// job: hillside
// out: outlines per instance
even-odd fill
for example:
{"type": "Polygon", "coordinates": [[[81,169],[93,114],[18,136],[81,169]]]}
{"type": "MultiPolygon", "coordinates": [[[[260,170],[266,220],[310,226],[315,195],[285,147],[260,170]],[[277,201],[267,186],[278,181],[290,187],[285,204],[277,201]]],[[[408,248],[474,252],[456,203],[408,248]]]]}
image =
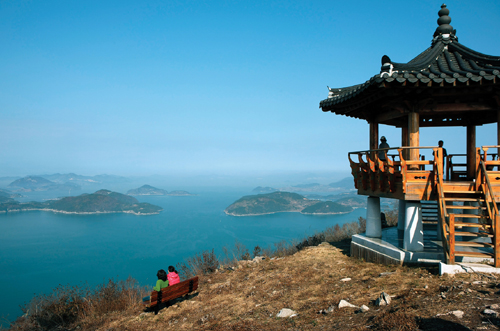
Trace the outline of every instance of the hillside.
{"type": "Polygon", "coordinates": [[[7,186],[14,191],[23,192],[39,191],[60,190],[77,190],[81,188],[79,185],[69,182],[64,183],[60,183],[54,182],[43,177],[37,176],[28,176],[21,178],[14,181],[7,186]]]}
{"type": "Polygon", "coordinates": [[[245,196],[235,202],[225,209],[225,213],[232,216],[249,216],[262,215],[283,212],[299,212],[304,214],[317,215],[348,213],[354,211],[351,205],[328,201],[311,200],[303,196],[296,193],[284,192],[275,192],[271,193],[245,196]]]}
{"type": "Polygon", "coordinates": [[[146,195],[165,196],[189,196],[194,195],[186,191],[181,190],[177,190],[169,192],[165,190],[161,189],[148,185],[144,185],[136,189],[132,189],[127,192],[127,195],[136,196],[146,195]]]}
{"type": "MultiPolygon", "coordinates": [[[[348,242],[338,248],[327,243],[304,249],[293,255],[284,257],[252,261],[241,261],[237,267],[225,267],[212,274],[200,275],[200,284],[197,292],[160,311],[158,315],[142,312],[140,297],[133,297],[125,308],[94,315],[83,315],[78,321],[57,329],[80,330],[204,330],[233,331],[268,330],[272,331],[323,330],[373,330],[377,331],[396,330],[497,330],[500,303],[497,276],[477,273],[461,274],[451,277],[435,275],[435,269],[429,269],[394,265],[388,266],[364,262],[347,256],[342,251],[348,247],[348,242]],[[383,291],[390,297],[390,304],[379,306],[375,303],[383,291]],[[284,308],[293,310],[296,316],[281,318],[276,315],[284,308]],[[357,307],[339,308],[342,299],[357,307]],[[362,312],[359,307],[364,305],[369,309],[362,312]]],[[[25,317],[19,319],[15,331],[33,330],[36,323],[25,317]]]]}
{"type": "Polygon", "coordinates": [[[168,195],[168,191],[161,189],[148,185],[144,185],[136,189],[132,189],[128,191],[127,190],[127,195],[137,196],[140,195],[168,195]]]}
{"type": "Polygon", "coordinates": [[[303,214],[315,214],[319,215],[324,214],[339,214],[348,213],[353,211],[353,207],[343,205],[335,202],[329,201],[322,201],[315,204],[305,208],[300,212],[303,214]]]}
{"type": "Polygon", "coordinates": [[[245,196],[236,201],[225,209],[225,213],[232,216],[242,216],[261,215],[282,212],[299,212],[307,207],[317,203],[317,200],[310,200],[296,193],[282,192],[275,192],[273,193],[245,196]]]}
{"type": "Polygon", "coordinates": [[[341,198],[337,200],[333,201],[335,202],[342,205],[351,207],[355,208],[359,208],[366,207],[367,203],[367,201],[366,197],[358,196],[352,196],[354,197],[349,197],[341,198]]]}
{"type": "Polygon", "coordinates": [[[136,199],[130,196],[106,190],[100,190],[92,194],[84,194],[72,197],[65,197],[58,200],[52,200],[44,202],[36,202],[20,203],[16,201],[8,201],[0,204],[0,211],[7,212],[35,210],[44,210],[56,212],[81,214],[96,213],[113,213],[120,212],[141,215],[157,214],[164,209],[160,207],[147,203],[141,203],[136,199]]]}

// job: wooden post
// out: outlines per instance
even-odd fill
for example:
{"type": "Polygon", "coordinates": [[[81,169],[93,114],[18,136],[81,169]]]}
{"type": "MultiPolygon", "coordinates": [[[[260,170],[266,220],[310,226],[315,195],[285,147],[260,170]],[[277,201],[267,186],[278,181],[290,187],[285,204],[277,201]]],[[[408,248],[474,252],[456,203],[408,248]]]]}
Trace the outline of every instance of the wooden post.
{"type": "MultiPolygon", "coordinates": [[[[497,110],[497,145],[500,145],[500,110],[497,110]]],[[[497,151],[497,159],[500,160],[500,148],[498,148],[497,151]]]]}
{"type": "Polygon", "coordinates": [[[476,129],[475,125],[468,125],[467,128],[467,180],[471,181],[475,178],[476,166],[476,129]]]}
{"type": "MultiPolygon", "coordinates": [[[[419,147],[419,113],[415,112],[411,112],[408,116],[409,143],[409,147],[419,147]]],[[[419,161],[419,149],[410,149],[410,155],[409,159],[413,161],[419,161]]],[[[418,166],[412,166],[412,169],[418,170],[418,166]]]]}
{"type": "MultiPolygon", "coordinates": [[[[378,149],[378,144],[379,128],[378,123],[374,122],[370,122],[370,143],[369,150],[378,149]]],[[[376,153],[372,151],[371,155],[371,159],[374,160],[375,160],[376,153]]]]}
{"type": "MultiPolygon", "coordinates": [[[[403,126],[401,129],[401,146],[404,147],[408,147],[409,145],[409,139],[408,130],[408,126],[403,126]]],[[[404,150],[403,154],[403,158],[408,159],[408,155],[409,155],[407,150],[404,150]]]]}

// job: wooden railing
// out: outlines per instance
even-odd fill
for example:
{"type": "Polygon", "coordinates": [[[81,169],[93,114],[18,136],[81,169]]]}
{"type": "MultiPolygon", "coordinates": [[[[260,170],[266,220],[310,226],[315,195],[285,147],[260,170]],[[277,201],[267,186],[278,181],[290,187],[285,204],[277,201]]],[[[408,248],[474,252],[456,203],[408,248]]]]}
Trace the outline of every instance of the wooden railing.
{"type": "MultiPolygon", "coordinates": [[[[500,267],[500,217],[498,207],[495,198],[495,193],[490,180],[490,174],[496,165],[497,169],[500,165],[500,161],[494,161],[495,157],[491,161],[487,161],[487,150],[492,147],[496,148],[500,146],[482,146],[483,152],[482,157],[479,157],[479,169],[478,173],[479,183],[485,196],[485,204],[488,215],[492,223],[491,225],[493,237],[492,239],[494,255],[494,264],[496,268],[500,267]]],[[[477,155],[480,156],[480,151],[478,147],[477,151],[477,155]]],[[[493,176],[497,175],[494,172],[493,176]]]]}
{"type": "Polygon", "coordinates": [[[465,180],[467,177],[467,161],[466,163],[467,154],[448,154],[446,161],[446,178],[449,180],[456,181],[465,180]],[[462,160],[457,160],[459,158],[462,160]]]}
{"type": "Polygon", "coordinates": [[[451,263],[455,259],[454,238],[454,217],[450,218],[447,211],[443,184],[444,180],[443,171],[443,160],[442,153],[435,154],[439,151],[434,148],[434,155],[439,155],[440,157],[435,157],[435,161],[433,165],[434,171],[436,178],[436,184],[438,200],[438,217],[440,225],[437,231],[441,231],[442,243],[447,264],[451,263]]]}
{"type": "Polygon", "coordinates": [[[401,187],[403,193],[405,193],[407,182],[427,182],[434,177],[434,170],[424,170],[426,165],[431,167],[434,163],[434,160],[408,160],[403,157],[405,151],[413,149],[441,149],[438,147],[400,147],[396,148],[392,148],[350,152],[348,156],[355,183],[357,189],[394,193],[398,190],[398,183],[404,183],[401,187]],[[353,161],[353,156],[357,156],[357,162],[353,161]],[[388,154],[392,151],[398,152],[396,154],[388,154]]]}

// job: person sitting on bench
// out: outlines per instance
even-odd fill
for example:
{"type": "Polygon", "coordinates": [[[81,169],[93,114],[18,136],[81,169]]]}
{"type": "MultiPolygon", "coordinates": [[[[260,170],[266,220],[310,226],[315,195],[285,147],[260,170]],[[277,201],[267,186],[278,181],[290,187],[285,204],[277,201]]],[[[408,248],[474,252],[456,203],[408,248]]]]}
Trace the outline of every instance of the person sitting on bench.
{"type": "Polygon", "coordinates": [[[169,266],[168,269],[169,272],[167,276],[169,284],[169,286],[171,286],[180,282],[180,279],[178,273],[173,266],[169,266]]]}
{"type": "MultiPolygon", "coordinates": [[[[167,273],[162,269],[160,269],[157,273],[158,281],[157,279],[156,286],[155,285],[153,289],[155,291],[161,291],[161,289],[169,286],[169,282],[167,278],[167,273]]],[[[150,296],[148,296],[143,298],[143,304],[148,305],[150,304],[150,296]]]]}

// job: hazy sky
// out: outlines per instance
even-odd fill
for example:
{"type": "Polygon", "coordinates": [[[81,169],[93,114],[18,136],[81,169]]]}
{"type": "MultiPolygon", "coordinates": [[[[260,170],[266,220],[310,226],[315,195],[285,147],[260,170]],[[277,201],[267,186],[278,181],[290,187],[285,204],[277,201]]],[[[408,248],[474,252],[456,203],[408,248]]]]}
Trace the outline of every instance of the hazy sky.
{"type": "MultiPolygon", "coordinates": [[[[441,1],[215,1],[3,1],[0,9],[0,176],[74,172],[87,175],[106,173],[129,175],[185,173],[226,173],[348,170],[347,152],[368,148],[368,123],[320,111],[319,102],[327,97],[327,87],[344,87],[364,82],[380,71],[381,57],[386,53],[394,62],[407,62],[431,45],[441,1]]],[[[500,56],[500,7],[497,1],[449,1],[450,16],[460,42],[476,51],[500,56]]],[[[465,128],[450,129],[425,129],[421,131],[421,146],[435,145],[443,138],[449,153],[465,153],[465,128]]],[[[478,128],[478,145],[496,144],[496,129],[491,125],[478,128]]],[[[386,136],[391,147],[400,145],[400,130],[381,125],[380,134],[386,136]]]]}

